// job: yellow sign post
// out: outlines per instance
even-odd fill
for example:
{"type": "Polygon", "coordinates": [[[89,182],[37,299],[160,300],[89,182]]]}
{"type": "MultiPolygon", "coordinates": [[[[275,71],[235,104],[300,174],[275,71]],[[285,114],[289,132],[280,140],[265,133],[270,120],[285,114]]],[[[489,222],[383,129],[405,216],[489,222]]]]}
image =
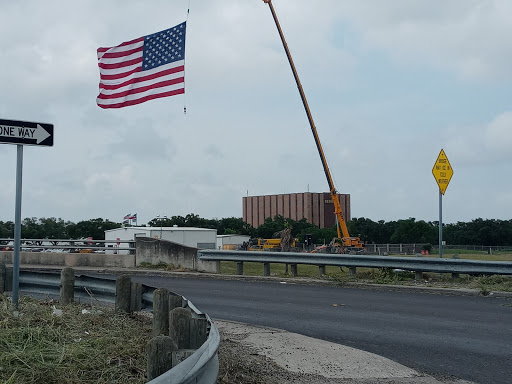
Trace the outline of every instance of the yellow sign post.
{"type": "Polygon", "coordinates": [[[454,173],[449,161],[443,149],[442,148],[432,170],[433,175],[439,187],[440,192],[444,195],[450,181],[454,173]]]}
{"type": "Polygon", "coordinates": [[[442,148],[433,167],[432,171],[434,178],[435,178],[439,188],[439,256],[441,259],[443,254],[442,233],[442,198],[454,173],[449,161],[443,149],[442,148]]]}

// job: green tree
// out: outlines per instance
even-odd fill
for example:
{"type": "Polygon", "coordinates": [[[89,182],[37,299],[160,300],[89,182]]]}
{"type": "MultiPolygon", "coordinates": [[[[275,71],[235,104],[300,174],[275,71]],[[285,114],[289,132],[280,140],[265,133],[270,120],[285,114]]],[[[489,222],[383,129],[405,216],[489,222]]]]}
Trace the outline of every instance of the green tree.
{"type": "Polygon", "coordinates": [[[70,238],[77,239],[86,238],[91,237],[96,240],[103,240],[105,230],[120,228],[121,224],[113,222],[109,220],[105,220],[101,218],[97,218],[78,222],[78,223],[69,225],[69,232],[70,238]]]}

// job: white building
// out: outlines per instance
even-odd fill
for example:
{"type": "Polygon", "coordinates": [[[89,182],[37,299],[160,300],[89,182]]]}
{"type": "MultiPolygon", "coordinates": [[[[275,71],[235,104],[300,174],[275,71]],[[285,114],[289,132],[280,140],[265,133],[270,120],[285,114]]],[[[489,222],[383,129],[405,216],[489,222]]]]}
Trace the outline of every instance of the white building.
{"type": "Polygon", "coordinates": [[[217,249],[222,250],[234,250],[245,242],[249,242],[250,236],[246,235],[226,234],[228,235],[217,235],[217,249]]]}
{"type": "MultiPolygon", "coordinates": [[[[130,246],[124,241],[133,241],[137,237],[145,237],[156,238],[170,241],[190,247],[202,249],[215,249],[216,243],[217,229],[210,229],[190,227],[175,227],[125,227],[108,230],[105,231],[105,240],[118,240],[118,244],[113,244],[113,250],[105,253],[114,253],[116,246],[121,248],[130,246]]],[[[118,254],[127,254],[129,251],[119,251],[118,254]]]]}

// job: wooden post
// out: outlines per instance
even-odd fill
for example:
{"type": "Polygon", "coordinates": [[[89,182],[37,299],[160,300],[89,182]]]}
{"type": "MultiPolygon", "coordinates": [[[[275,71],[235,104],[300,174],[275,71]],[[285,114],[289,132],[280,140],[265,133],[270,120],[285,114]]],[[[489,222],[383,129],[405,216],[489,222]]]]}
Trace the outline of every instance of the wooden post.
{"type": "Polygon", "coordinates": [[[169,336],[176,342],[178,349],[189,349],[190,345],[190,322],[192,315],[190,309],[180,308],[175,308],[169,312],[169,336]]]}
{"type": "Polygon", "coordinates": [[[120,275],[116,280],[116,288],[115,311],[130,312],[131,294],[131,279],[129,275],[120,275]]]}
{"type": "Polygon", "coordinates": [[[208,323],[206,318],[190,318],[190,342],[189,349],[198,349],[207,339],[207,325],[208,323]]]}
{"type": "Polygon", "coordinates": [[[142,308],[142,283],[137,283],[133,282],[135,283],[131,283],[131,287],[130,306],[130,310],[131,312],[140,311],[142,308]]]}
{"type": "MultiPolygon", "coordinates": [[[[183,297],[180,295],[178,295],[170,293],[168,301],[169,302],[168,309],[166,313],[167,320],[169,316],[169,311],[170,311],[176,308],[182,308],[183,306],[183,297]]],[[[167,325],[167,331],[168,329],[168,323],[167,325]]]]}
{"type": "Polygon", "coordinates": [[[5,291],[9,291],[8,292],[12,291],[13,283],[13,273],[14,275],[13,267],[6,267],[5,283],[4,287],[5,291]]]}
{"type": "Polygon", "coordinates": [[[243,262],[237,262],[237,275],[243,275],[243,262]]]}
{"type": "Polygon", "coordinates": [[[323,274],[324,275],[326,271],[326,267],[324,265],[320,265],[319,268],[319,278],[322,278],[323,274]]]}
{"type": "Polygon", "coordinates": [[[291,264],[291,272],[292,276],[297,277],[298,275],[298,273],[297,264],[291,264]]]}
{"type": "Polygon", "coordinates": [[[177,350],[177,344],[168,336],[161,335],[151,339],[147,345],[147,377],[148,381],[152,380],[166,372],[172,368],[172,353],[177,350]]]}
{"type": "Polygon", "coordinates": [[[0,262],[0,294],[3,294],[5,290],[6,272],[6,266],[4,262],[0,262]]]}
{"type": "Polygon", "coordinates": [[[60,290],[60,303],[64,305],[68,305],[74,301],[74,288],[75,278],[74,271],[71,267],[67,267],[62,269],[61,273],[60,290]]]}
{"type": "Polygon", "coordinates": [[[264,276],[270,276],[270,263],[264,263],[264,276]]]}
{"type": "Polygon", "coordinates": [[[158,288],[153,293],[153,336],[164,335],[169,335],[169,312],[170,290],[163,288],[158,288]]]}
{"type": "Polygon", "coordinates": [[[349,267],[349,275],[351,276],[355,276],[357,272],[357,267],[349,267]]]}

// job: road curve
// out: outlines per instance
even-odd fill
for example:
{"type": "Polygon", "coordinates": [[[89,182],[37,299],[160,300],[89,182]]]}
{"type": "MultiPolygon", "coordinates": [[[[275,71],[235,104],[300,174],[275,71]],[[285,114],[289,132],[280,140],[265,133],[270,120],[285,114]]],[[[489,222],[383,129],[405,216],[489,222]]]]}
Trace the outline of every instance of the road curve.
{"type": "Polygon", "coordinates": [[[433,294],[335,287],[298,285],[276,281],[268,282],[251,282],[240,280],[202,279],[171,277],[139,276],[132,279],[156,287],[164,287],[186,296],[200,309],[215,318],[278,328],[316,338],[338,343],[378,354],[427,374],[438,377],[452,376],[480,383],[511,383],[512,373],[512,300],[487,297],[453,296],[433,294]]]}

